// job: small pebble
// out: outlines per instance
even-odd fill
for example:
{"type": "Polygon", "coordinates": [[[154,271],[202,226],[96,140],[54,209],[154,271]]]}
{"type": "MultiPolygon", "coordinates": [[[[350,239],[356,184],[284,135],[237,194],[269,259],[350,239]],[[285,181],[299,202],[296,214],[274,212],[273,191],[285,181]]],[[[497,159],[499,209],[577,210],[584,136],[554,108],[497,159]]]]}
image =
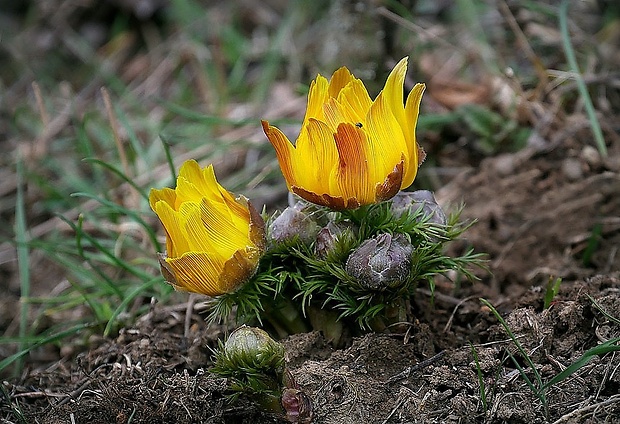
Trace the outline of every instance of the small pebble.
{"type": "Polygon", "coordinates": [[[149,339],[148,338],[144,338],[140,340],[139,346],[141,350],[147,349],[149,347],[150,343],[149,339]]]}
{"type": "Polygon", "coordinates": [[[500,176],[508,176],[514,173],[516,166],[515,156],[512,154],[506,154],[496,157],[493,166],[500,176]]]}
{"type": "Polygon", "coordinates": [[[563,161],[561,169],[566,178],[573,181],[578,180],[583,178],[583,174],[581,160],[574,158],[568,158],[563,161]]]}
{"type": "Polygon", "coordinates": [[[587,163],[592,166],[596,166],[600,164],[600,155],[596,148],[592,146],[586,145],[582,150],[580,156],[587,163]]]}

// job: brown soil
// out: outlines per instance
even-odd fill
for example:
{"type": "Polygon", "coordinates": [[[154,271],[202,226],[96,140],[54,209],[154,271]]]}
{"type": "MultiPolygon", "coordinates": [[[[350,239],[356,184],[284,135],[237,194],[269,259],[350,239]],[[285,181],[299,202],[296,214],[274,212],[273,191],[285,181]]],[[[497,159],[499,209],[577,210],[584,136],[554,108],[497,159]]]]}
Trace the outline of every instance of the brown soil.
{"type": "MultiPolygon", "coordinates": [[[[548,149],[531,149],[482,161],[480,166],[459,176],[437,193],[441,204],[465,202],[464,216],[479,221],[466,235],[476,249],[489,254],[492,277],[482,274],[482,282],[457,286],[440,281],[434,305],[423,287],[414,305],[418,317],[404,336],[370,334],[354,339],[346,349],[335,349],[318,333],[296,335],[284,340],[292,374],[314,402],[314,423],[549,422],[620,422],[620,363],[617,352],[594,357],[576,373],[546,390],[546,405],[533,392],[509,355],[513,355],[535,387],[534,373],[492,313],[478,301],[481,296],[495,305],[533,362],[543,381],[548,381],[595,345],[620,335],[620,326],[604,316],[620,317],[619,245],[620,239],[619,154],[614,150],[606,161],[581,149],[565,146],[548,149]],[[564,278],[560,291],[548,309],[543,309],[546,283],[551,275],[564,278]],[[567,171],[568,166],[577,166],[578,179],[567,171]],[[596,241],[591,235],[598,226],[596,241]]],[[[278,417],[261,412],[245,398],[234,404],[227,402],[227,381],[208,373],[216,340],[224,337],[225,327],[206,326],[203,315],[194,311],[186,337],[184,306],[174,309],[156,306],[133,327],[123,329],[115,340],[92,339],[91,349],[74,359],[69,356],[49,368],[32,370],[19,384],[3,383],[5,390],[30,422],[45,423],[195,423],[257,423],[280,422],[278,417]]],[[[11,417],[7,407],[3,406],[4,416],[11,417]]]]}

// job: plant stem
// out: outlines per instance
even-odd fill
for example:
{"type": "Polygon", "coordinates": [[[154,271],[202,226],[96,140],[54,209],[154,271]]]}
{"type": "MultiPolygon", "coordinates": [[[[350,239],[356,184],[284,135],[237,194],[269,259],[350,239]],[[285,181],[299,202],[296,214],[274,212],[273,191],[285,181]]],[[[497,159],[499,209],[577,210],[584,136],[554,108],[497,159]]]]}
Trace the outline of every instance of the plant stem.
{"type": "Polygon", "coordinates": [[[293,304],[291,300],[282,296],[278,296],[278,298],[264,303],[264,315],[266,319],[273,327],[281,339],[291,334],[302,333],[310,331],[298,308],[293,304]]]}

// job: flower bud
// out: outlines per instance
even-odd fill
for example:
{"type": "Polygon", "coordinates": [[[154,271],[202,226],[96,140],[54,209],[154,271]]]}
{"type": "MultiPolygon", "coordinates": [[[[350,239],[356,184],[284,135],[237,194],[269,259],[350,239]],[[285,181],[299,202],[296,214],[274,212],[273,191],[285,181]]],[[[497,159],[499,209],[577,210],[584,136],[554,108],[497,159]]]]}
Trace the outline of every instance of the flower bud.
{"type": "Polygon", "coordinates": [[[243,325],[234,331],[229,337],[225,343],[220,345],[212,372],[231,379],[231,390],[238,392],[243,392],[260,405],[264,410],[284,416],[289,422],[302,424],[311,423],[313,412],[311,399],[306,395],[296,383],[291,373],[286,369],[285,360],[285,351],[283,345],[275,341],[264,331],[258,328],[243,325]]]}
{"type": "Polygon", "coordinates": [[[294,241],[296,238],[302,243],[308,245],[314,241],[321,227],[313,220],[308,212],[306,202],[299,202],[294,205],[287,207],[282,213],[273,220],[269,227],[269,237],[275,242],[281,243],[294,241]]]}
{"type": "MultiPolygon", "coordinates": [[[[284,347],[279,343],[273,340],[264,330],[243,325],[232,332],[217,354],[216,359],[215,371],[221,375],[232,376],[243,379],[243,374],[247,373],[246,377],[249,381],[263,374],[265,378],[259,378],[261,385],[266,384],[267,388],[278,389],[284,373],[285,361],[285,354],[284,347]],[[269,381],[274,375],[276,381],[269,381]]],[[[262,387],[254,387],[255,390],[262,387]]]]}
{"type": "Polygon", "coordinates": [[[447,221],[446,216],[442,209],[436,201],[432,192],[427,190],[418,190],[411,192],[401,192],[392,199],[391,209],[396,217],[400,217],[407,213],[413,216],[420,210],[422,218],[428,218],[430,223],[441,225],[446,225],[447,221]]]}
{"type": "Polygon", "coordinates": [[[353,237],[357,230],[350,224],[330,222],[320,230],[316,238],[315,247],[315,253],[318,258],[326,258],[330,253],[334,252],[338,241],[345,237],[353,237]]]}
{"type": "Polygon", "coordinates": [[[364,241],[349,257],[345,266],[346,272],[357,279],[361,287],[370,290],[376,290],[380,291],[397,287],[406,281],[411,269],[411,258],[413,251],[413,247],[407,238],[401,234],[392,235],[385,233],[364,241]]]}
{"type": "Polygon", "coordinates": [[[285,388],[283,392],[281,400],[282,406],[284,408],[287,421],[294,423],[304,424],[312,422],[313,410],[311,399],[301,390],[296,388],[285,388]]]}

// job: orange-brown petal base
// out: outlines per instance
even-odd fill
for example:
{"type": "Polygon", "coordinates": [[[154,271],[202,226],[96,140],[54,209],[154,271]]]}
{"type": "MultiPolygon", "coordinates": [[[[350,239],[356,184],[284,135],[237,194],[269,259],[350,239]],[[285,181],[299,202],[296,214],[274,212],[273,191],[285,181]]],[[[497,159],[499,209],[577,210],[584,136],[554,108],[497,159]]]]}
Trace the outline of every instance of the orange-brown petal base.
{"type": "Polygon", "coordinates": [[[325,206],[337,211],[348,209],[355,209],[360,207],[361,205],[357,199],[353,198],[345,199],[341,197],[336,197],[325,194],[319,195],[297,186],[292,186],[291,191],[309,202],[323,206],[325,206]]]}

